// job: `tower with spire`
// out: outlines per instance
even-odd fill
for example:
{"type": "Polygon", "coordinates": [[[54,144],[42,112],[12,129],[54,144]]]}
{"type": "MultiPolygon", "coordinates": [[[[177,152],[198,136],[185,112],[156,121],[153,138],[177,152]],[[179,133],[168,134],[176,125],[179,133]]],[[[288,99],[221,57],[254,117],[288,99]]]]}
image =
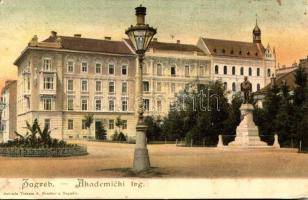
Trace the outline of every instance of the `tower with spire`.
{"type": "Polygon", "coordinates": [[[258,25],[257,19],[257,15],[256,18],[256,24],[253,30],[253,43],[261,43],[261,31],[258,25]]]}

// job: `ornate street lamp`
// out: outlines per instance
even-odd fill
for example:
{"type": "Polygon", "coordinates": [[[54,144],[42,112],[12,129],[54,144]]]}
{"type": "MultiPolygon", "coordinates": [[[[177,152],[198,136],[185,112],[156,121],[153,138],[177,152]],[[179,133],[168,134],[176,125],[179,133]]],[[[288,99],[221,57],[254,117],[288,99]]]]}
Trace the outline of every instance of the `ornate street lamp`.
{"type": "Polygon", "coordinates": [[[156,29],[153,28],[146,24],[145,23],[146,7],[142,7],[142,5],[135,8],[136,12],[137,19],[137,23],[135,26],[131,25],[125,32],[128,36],[133,45],[138,56],[139,67],[138,74],[137,88],[138,108],[138,120],[136,128],[136,144],[135,148],[134,157],[133,170],[138,172],[141,171],[146,170],[150,168],[150,163],[148,151],[147,147],[146,134],[146,125],[144,124],[143,113],[143,81],[142,77],[143,73],[143,65],[144,55],[153,37],[156,33],[156,29]]]}

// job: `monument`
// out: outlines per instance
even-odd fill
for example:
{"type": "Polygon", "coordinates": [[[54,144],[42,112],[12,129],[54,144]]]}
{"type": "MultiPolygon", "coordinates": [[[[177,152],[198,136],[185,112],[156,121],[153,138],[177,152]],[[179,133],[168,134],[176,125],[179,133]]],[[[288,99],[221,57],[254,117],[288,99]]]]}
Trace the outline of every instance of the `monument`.
{"type": "Polygon", "coordinates": [[[241,119],[242,119],[239,125],[236,130],[236,137],[234,141],[229,144],[229,146],[246,147],[264,147],[268,146],[266,142],[261,141],[258,132],[258,128],[255,124],[253,120],[253,112],[254,108],[252,104],[250,103],[251,97],[252,88],[252,84],[249,82],[247,77],[244,77],[244,82],[241,83],[241,91],[243,94],[244,98],[243,103],[240,108],[241,114],[241,119]]]}

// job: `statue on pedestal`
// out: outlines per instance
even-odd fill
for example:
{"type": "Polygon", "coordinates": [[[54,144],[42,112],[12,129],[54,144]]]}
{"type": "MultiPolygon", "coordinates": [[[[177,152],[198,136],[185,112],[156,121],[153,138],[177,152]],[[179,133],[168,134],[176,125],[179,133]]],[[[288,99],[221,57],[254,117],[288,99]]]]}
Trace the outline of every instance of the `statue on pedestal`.
{"type": "Polygon", "coordinates": [[[248,77],[246,75],[244,78],[244,82],[241,83],[241,91],[242,91],[244,95],[244,99],[243,103],[246,104],[248,104],[250,102],[252,89],[252,84],[248,81],[248,77]]]}

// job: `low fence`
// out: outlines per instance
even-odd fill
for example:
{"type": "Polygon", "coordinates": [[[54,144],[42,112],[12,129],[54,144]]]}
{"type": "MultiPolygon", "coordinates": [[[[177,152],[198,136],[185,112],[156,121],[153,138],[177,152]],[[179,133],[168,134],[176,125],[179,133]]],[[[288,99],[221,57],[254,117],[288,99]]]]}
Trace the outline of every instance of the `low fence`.
{"type": "Polygon", "coordinates": [[[19,157],[62,157],[77,156],[81,156],[86,155],[88,154],[86,146],[81,146],[77,146],[60,148],[34,148],[14,147],[0,147],[0,156],[19,157]]]}

